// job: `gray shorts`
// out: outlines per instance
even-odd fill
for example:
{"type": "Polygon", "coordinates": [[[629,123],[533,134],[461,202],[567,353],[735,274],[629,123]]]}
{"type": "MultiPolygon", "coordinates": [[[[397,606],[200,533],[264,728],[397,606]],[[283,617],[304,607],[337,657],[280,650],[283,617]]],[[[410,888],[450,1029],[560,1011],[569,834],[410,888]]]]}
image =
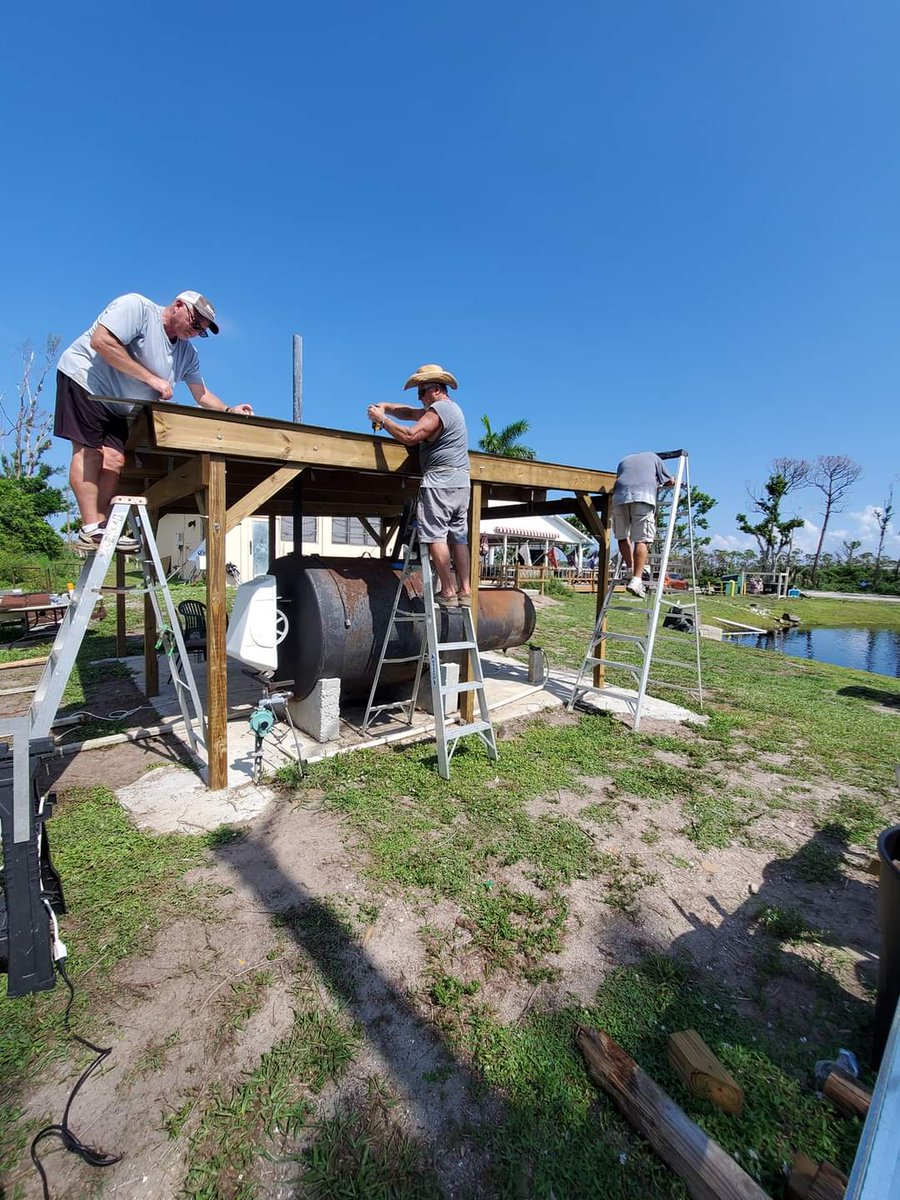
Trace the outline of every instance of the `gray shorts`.
{"type": "Polygon", "coordinates": [[[656,536],[655,506],[651,503],[634,502],[616,506],[612,512],[613,534],[617,541],[627,540],[633,543],[639,542],[651,544],[656,536]]]}
{"type": "Polygon", "coordinates": [[[469,504],[470,487],[448,489],[420,488],[418,500],[417,515],[420,543],[442,542],[466,543],[468,539],[467,517],[469,504]]]}

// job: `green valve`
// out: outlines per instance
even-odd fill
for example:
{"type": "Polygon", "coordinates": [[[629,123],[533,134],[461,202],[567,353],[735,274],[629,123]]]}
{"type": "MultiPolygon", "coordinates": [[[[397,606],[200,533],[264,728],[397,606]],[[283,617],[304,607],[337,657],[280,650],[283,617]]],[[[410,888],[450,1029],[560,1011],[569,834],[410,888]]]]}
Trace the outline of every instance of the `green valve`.
{"type": "Polygon", "coordinates": [[[259,737],[264,737],[270,732],[275,723],[275,716],[270,707],[260,706],[253,710],[249,718],[249,724],[252,731],[259,737]]]}

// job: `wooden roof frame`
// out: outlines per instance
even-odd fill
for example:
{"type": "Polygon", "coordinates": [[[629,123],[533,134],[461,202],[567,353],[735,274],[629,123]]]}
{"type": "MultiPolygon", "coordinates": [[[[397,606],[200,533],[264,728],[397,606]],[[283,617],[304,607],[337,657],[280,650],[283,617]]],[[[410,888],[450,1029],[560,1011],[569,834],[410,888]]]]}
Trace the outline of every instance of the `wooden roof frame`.
{"type": "MultiPolygon", "coordinates": [[[[272,532],[277,515],[383,517],[389,530],[381,540],[384,554],[405,500],[416,495],[420,478],[417,456],[384,435],[365,434],[161,403],[143,404],[131,421],[126,464],[120,484],[121,493],[145,495],[154,521],[167,513],[198,512],[207,518],[207,572],[208,686],[207,713],[208,785],[213,791],[227,786],[227,699],[225,641],[225,533],[251,515],[268,516],[272,532]]],[[[504,516],[556,513],[578,515],[597,538],[601,547],[598,577],[605,580],[608,561],[608,496],[616,479],[614,472],[470,452],[471,495],[469,545],[479,546],[480,521],[491,499],[505,499],[504,516]],[[571,493],[568,497],[547,500],[550,490],[571,493]]],[[[145,604],[145,655],[148,696],[159,690],[152,608],[145,604]]],[[[473,615],[477,622],[478,554],[472,552],[473,615]]],[[[124,609],[121,605],[118,642],[124,645],[124,609]]],[[[473,693],[463,694],[470,707],[473,693]]]]}

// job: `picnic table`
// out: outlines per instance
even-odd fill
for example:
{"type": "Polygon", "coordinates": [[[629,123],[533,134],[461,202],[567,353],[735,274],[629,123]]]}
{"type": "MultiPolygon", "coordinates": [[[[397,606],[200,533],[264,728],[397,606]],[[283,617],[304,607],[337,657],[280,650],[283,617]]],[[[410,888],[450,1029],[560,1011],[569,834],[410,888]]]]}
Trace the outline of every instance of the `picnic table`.
{"type": "Polygon", "coordinates": [[[21,620],[22,626],[21,640],[45,632],[48,627],[56,630],[68,608],[69,600],[67,594],[55,603],[42,603],[0,608],[0,624],[11,624],[21,620]]]}

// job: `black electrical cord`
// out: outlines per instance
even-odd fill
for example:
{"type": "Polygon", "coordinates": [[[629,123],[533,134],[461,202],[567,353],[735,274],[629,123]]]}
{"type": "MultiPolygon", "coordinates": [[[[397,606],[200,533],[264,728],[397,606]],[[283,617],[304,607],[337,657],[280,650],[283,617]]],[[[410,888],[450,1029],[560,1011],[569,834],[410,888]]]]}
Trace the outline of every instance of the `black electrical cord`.
{"type": "Polygon", "coordinates": [[[70,1110],[81,1087],[112,1052],[112,1047],[102,1048],[73,1032],[69,1025],[69,1018],[75,995],[73,986],[65,969],[64,960],[59,958],[55,964],[69,991],[69,997],[64,1016],[64,1026],[73,1039],[94,1052],[97,1056],[84,1070],[71,1091],[60,1123],[46,1126],[37,1133],[32,1141],[30,1151],[32,1160],[41,1178],[44,1200],[50,1200],[49,1186],[45,1170],[37,1153],[38,1144],[47,1138],[59,1137],[65,1149],[78,1155],[90,1166],[107,1167],[121,1161],[122,1155],[110,1155],[86,1145],[73,1133],[68,1124],[70,1110]]]}

